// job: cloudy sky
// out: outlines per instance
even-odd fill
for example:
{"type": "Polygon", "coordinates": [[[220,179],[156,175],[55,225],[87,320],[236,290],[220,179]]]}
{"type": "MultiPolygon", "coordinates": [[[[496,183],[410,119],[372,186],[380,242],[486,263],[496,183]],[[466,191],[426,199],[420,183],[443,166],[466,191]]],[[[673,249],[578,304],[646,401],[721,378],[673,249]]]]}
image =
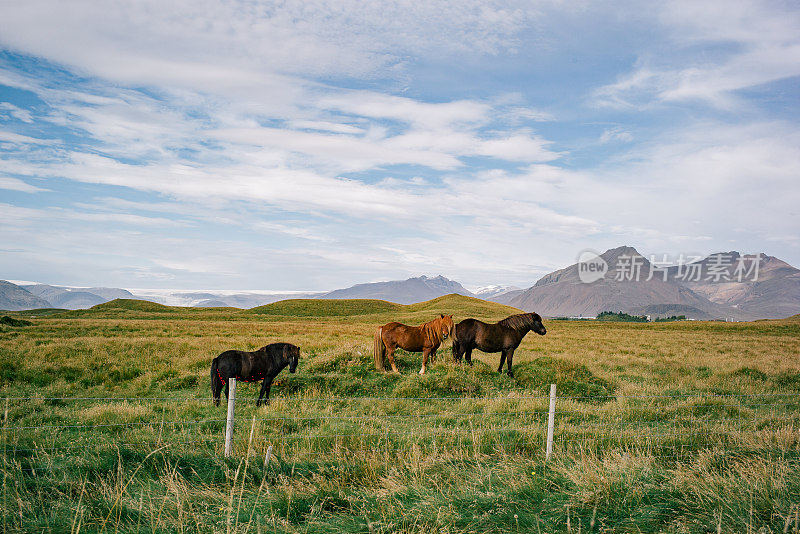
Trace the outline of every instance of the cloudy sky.
{"type": "Polygon", "coordinates": [[[719,1],[638,2],[524,1],[392,2],[310,1],[42,2],[4,2],[0,19],[0,277],[59,284],[183,288],[319,290],[422,274],[443,274],[467,285],[514,284],[527,287],[543,274],[574,262],[581,250],[633,245],[642,253],[766,252],[800,266],[800,13],[797,2],[719,1]]]}

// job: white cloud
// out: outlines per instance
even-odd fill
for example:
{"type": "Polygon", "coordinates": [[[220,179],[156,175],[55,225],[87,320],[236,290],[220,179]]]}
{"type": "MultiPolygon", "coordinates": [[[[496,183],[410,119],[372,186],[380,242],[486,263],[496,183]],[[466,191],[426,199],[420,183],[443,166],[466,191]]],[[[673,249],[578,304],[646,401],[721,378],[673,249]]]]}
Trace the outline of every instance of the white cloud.
{"type": "Polygon", "coordinates": [[[50,139],[40,139],[5,131],[0,130],[0,143],[7,143],[17,145],[27,145],[31,144],[38,145],[50,145],[58,143],[58,141],[50,139]]]}
{"type": "Polygon", "coordinates": [[[390,119],[411,124],[414,128],[440,130],[458,124],[482,124],[486,121],[492,109],[489,104],[466,100],[443,103],[430,103],[417,101],[409,98],[364,91],[357,91],[335,96],[321,98],[318,105],[324,109],[333,109],[355,115],[377,119],[390,119]]]}
{"type": "Polygon", "coordinates": [[[630,142],[634,139],[631,133],[620,128],[609,128],[604,130],[600,137],[599,142],[602,144],[608,143],[616,141],[623,142],[630,142]]]}
{"type": "MultiPolygon", "coordinates": [[[[290,284],[288,277],[270,275],[270,288],[323,289],[340,285],[336,273],[347,272],[350,281],[397,277],[420,272],[443,272],[463,280],[535,280],[538,275],[574,260],[575,251],[587,246],[604,247],[630,241],[646,251],[682,252],[687,248],[712,247],[735,226],[745,226],[738,248],[756,250],[773,228],[787,226],[786,216],[800,201],[793,184],[800,173],[797,138],[788,124],[767,123],[744,128],[707,123],[694,129],[666,132],[659,141],[637,147],[625,158],[594,172],[569,170],[545,163],[533,164],[523,172],[493,171],[471,176],[448,176],[441,185],[430,184],[417,190],[396,182],[369,184],[314,175],[265,176],[259,169],[234,168],[173,169],[124,165],[95,156],[77,160],[67,174],[84,180],[114,183],[174,196],[179,201],[142,203],[108,198],[99,203],[115,209],[164,211],[191,218],[192,212],[224,228],[229,225],[297,239],[287,246],[267,246],[257,254],[271,259],[262,267],[268,271],[290,267],[304,285],[290,284]],[[214,197],[263,206],[268,213],[276,208],[296,213],[330,213],[334,218],[327,224],[263,219],[261,214],[205,204],[214,197]],[[366,221],[362,231],[353,229],[361,217],[366,221]],[[778,188],[785,192],[779,199],[770,193],[778,188]],[[163,179],[165,175],[176,176],[180,170],[182,178],[163,179]]],[[[137,236],[122,233],[121,240],[153,264],[137,265],[155,277],[218,276],[239,280],[236,287],[258,287],[231,274],[240,268],[224,262],[224,254],[239,254],[253,244],[227,244],[181,239],[148,245],[137,236]]],[[[143,229],[149,222],[120,219],[119,223],[143,229]]],[[[30,212],[13,213],[13,220],[31,220],[30,212]]],[[[243,273],[262,272],[242,263],[243,273]]],[[[35,216],[43,221],[44,210],[35,216]]],[[[87,222],[84,216],[69,215],[87,222]]]]}
{"type": "Polygon", "coordinates": [[[337,241],[333,238],[325,235],[325,230],[322,228],[311,229],[308,224],[300,224],[292,225],[281,223],[262,221],[249,224],[252,228],[269,233],[274,233],[285,234],[290,236],[307,240],[323,242],[332,242],[337,241]]]}
{"type": "Polygon", "coordinates": [[[552,114],[544,111],[522,106],[514,106],[505,110],[506,118],[513,122],[517,123],[528,120],[539,122],[550,122],[556,120],[555,116],[552,114]]]}
{"type": "Polygon", "coordinates": [[[213,138],[230,143],[245,144],[268,149],[277,149],[304,154],[325,164],[332,164],[341,171],[359,171],[388,165],[407,164],[420,165],[437,169],[450,169],[461,165],[453,155],[417,146],[387,146],[383,139],[372,139],[347,135],[314,133],[273,128],[260,127],[252,128],[223,129],[208,132],[213,138]]]}
{"type": "MultiPolygon", "coordinates": [[[[247,218],[228,208],[238,202],[291,212],[341,218],[332,225],[286,224],[256,212],[254,230],[318,243],[319,262],[336,262],[337,270],[365,268],[364,257],[374,260],[364,272],[397,273],[398,264],[411,273],[439,266],[477,281],[491,273],[518,273],[542,268],[541,257],[570,262],[575,251],[607,233],[610,247],[624,240],[662,248],[664,243],[684,243],[699,231],[692,219],[710,221],[699,236],[726,234],[746,209],[750,234],[759,235],[785,222],[785,215],[798,200],[790,191],[798,173],[797,134],[784,122],[735,127],[711,122],[663,133],[658,139],[634,147],[590,172],[564,169],[549,162],[562,155],[550,150],[548,142],[527,129],[493,133],[478,129],[493,111],[487,104],[429,105],[408,99],[398,101],[409,114],[392,114],[390,106],[345,108],[362,132],[335,133],[324,129],[301,131],[268,127],[251,120],[250,127],[214,129],[215,121],[186,118],[174,109],[159,116],[156,101],[134,96],[95,99],[88,112],[79,106],[69,108],[75,124],[81,124],[112,153],[130,143],[136,152],[155,153],[148,163],[128,164],[97,154],[63,151],[57,163],[13,158],[0,161],[0,171],[10,174],[118,186],[172,198],[169,202],[132,203],[120,199],[103,201],[113,210],[164,211],[192,221],[191,212],[202,212],[205,221],[247,228],[247,218]],[[460,173],[410,188],[406,180],[386,179],[373,183],[345,178],[341,173],[403,163],[460,173]],[[383,248],[375,248],[378,236],[364,237],[364,243],[341,242],[358,220],[379,220],[390,234],[426,234],[437,244],[420,257],[411,241],[382,236],[383,248]],[[461,171],[461,157],[480,154],[508,161],[535,162],[524,171],[461,171]],[[198,147],[211,138],[220,148],[202,151],[201,161],[186,161],[163,148],[173,146],[198,147]],[[375,120],[395,120],[394,129],[375,129],[375,120]],[[481,263],[470,267],[476,250],[481,251],[481,263]],[[787,191],[776,201],[770,193],[778,188],[787,191]],[[335,250],[344,247],[352,248],[346,258],[335,250]],[[160,140],[145,150],[151,136],[160,140]],[[513,260],[502,251],[515,249],[513,260]],[[120,126],[109,125],[121,117],[120,126]]],[[[158,263],[159,268],[177,270],[174,254],[166,246],[158,263]]],[[[143,228],[162,222],[122,217],[117,222],[143,228]]],[[[41,92],[61,109],[71,102],[67,95],[41,92]]],[[[603,137],[627,141],[627,132],[613,127],[603,137]]],[[[301,255],[309,251],[294,244],[284,252],[301,255]]]]}
{"type": "Polygon", "coordinates": [[[6,116],[10,116],[27,123],[33,123],[33,118],[31,112],[25,109],[20,108],[8,102],[0,102],[0,117],[6,116]]]}
{"type": "Polygon", "coordinates": [[[325,121],[299,120],[294,120],[290,122],[291,129],[306,129],[346,134],[364,134],[364,129],[350,124],[336,123],[325,121]]]}
{"type": "MultiPolygon", "coordinates": [[[[278,122],[265,120],[269,125],[263,125],[259,118],[269,118],[258,105],[208,98],[198,94],[168,94],[159,99],[140,92],[97,83],[83,90],[46,87],[31,79],[22,81],[53,108],[43,120],[65,127],[81,130],[100,143],[104,154],[121,159],[142,158],[165,165],[172,163],[179,169],[197,163],[217,165],[222,159],[228,166],[247,165],[273,171],[309,170],[331,176],[399,165],[415,165],[440,170],[450,170],[463,166],[462,157],[479,156],[522,162],[552,161],[562,155],[550,149],[550,143],[529,129],[486,131],[486,126],[505,111],[485,102],[467,101],[432,103],[366,91],[343,91],[327,88],[324,96],[310,99],[303,108],[287,109],[278,122]],[[178,150],[192,151],[198,155],[186,163],[173,153],[178,150]],[[382,121],[392,121],[391,128],[384,126],[382,121]]],[[[45,143],[11,133],[6,137],[17,142],[45,143]]],[[[117,179],[114,185],[126,185],[117,179]]]]}
{"type": "Polygon", "coordinates": [[[0,203],[2,214],[0,218],[4,224],[12,227],[27,226],[38,223],[55,224],[89,222],[87,223],[118,224],[137,227],[160,226],[185,226],[183,222],[157,217],[147,217],[123,213],[101,213],[81,211],[56,207],[40,208],[31,208],[16,206],[10,204],[0,203]]]}
{"type": "Polygon", "coordinates": [[[0,25],[0,42],[10,48],[45,57],[107,79],[217,91],[225,87],[254,89],[280,73],[307,76],[374,76],[377,70],[391,70],[409,54],[429,54],[448,55],[462,52],[496,54],[517,46],[517,34],[535,13],[509,3],[486,0],[468,0],[456,3],[441,1],[418,3],[399,1],[363,3],[346,0],[338,2],[292,0],[280,3],[220,2],[209,0],[173,2],[167,7],[153,0],[140,2],[90,2],[68,5],[37,0],[5,6],[0,25]]]}
{"type": "Polygon", "coordinates": [[[15,178],[0,176],[0,189],[11,190],[29,193],[35,193],[49,191],[48,189],[37,187],[15,178]]]}
{"type": "Polygon", "coordinates": [[[660,51],[641,55],[634,70],[621,76],[617,81],[597,89],[592,96],[597,104],[614,107],[643,107],[660,102],[699,101],[721,108],[729,108],[742,104],[735,93],[739,90],[758,86],[800,75],[800,40],[797,30],[800,25],[800,13],[790,3],[783,7],[759,0],[748,0],[732,2],[698,2],[681,0],[659,4],[658,19],[671,33],[675,50],[671,55],[660,51]],[[721,52],[696,54],[697,46],[715,44],[721,52]]]}
{"type": "Polygon", "coordinates": [[[539,137],[533,136],[528,132],[519,132],[501,138],[481,140],[476,151],[477,154],[495,157],[503,160],[529,162],[553,161],[561,156],[545,147],[552,143],[539,137]]]}

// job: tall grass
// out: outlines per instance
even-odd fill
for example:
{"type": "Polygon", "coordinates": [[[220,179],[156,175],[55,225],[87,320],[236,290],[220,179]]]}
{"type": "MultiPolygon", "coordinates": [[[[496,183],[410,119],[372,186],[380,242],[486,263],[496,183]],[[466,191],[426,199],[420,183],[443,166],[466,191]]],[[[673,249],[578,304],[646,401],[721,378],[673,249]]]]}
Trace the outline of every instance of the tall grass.
{"type": "Polygon", "coordinates": [[[128,303],[32,318],[32,327],[3,327],[0,336],[0,398],[3,410],[2,515],[5,531],[198,532],[797,532],[800,527],[800,322],[636,324],[550,321],[547,336],[527,338],[515,356],[516,380],[494,372],[497,356],[478,354],[475,367],[455,366],[445,350],[426,376],[417,375],[420,355],[399,354],[402,376],[379,374],[371,368],[371,335],[375,326],[395,319],[418,324],[438,312],[496,320],[509,314],[509,308],[464,298],[446,298],[409,307],[356,306],[347,317],[303,301],[267,314],[222,310],[144,308],[128,303]],[[211,406],[207,373],[211,357],[228,348],[253,349],[278,339],[299,344],[304,352],[297,375],[280,375],[269,407],[255,409],[256,385],[239,385],[234,457],[221,456],[225,411],[211,406]],[[549,463],[543,459],[548,384],[558,384],[555,454],[549,463]],[[269,464],[263,461],[272,444],[269,464]]]}

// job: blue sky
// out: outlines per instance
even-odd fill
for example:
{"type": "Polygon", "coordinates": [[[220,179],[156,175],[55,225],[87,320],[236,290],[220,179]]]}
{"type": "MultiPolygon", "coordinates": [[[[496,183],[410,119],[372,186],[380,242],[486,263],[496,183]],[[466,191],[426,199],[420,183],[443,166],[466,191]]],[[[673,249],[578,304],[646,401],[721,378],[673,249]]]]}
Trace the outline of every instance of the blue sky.
{"type": "Polygon", "coordinates": [[[470,287],[493,284],[530,285],[547,272],[574,262],[581,250],[633,245],[643,254],[705,254],[717,251],[765,252],[800,266],[800,10],[795,2],[424,2],[349,2],[335,2],[121,2],[21,2],[4,5],[0,31],[0,277],[57,284],[177,288],[320,290],[422,274],[443,274],[470,287]]]}

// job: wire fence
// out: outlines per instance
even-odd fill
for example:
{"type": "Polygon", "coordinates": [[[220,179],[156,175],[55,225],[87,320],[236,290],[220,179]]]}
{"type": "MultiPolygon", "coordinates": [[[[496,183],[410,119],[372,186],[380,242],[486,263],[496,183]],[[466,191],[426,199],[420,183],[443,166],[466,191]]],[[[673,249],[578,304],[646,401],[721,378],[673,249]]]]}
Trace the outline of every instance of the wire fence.
{"type": "Polygon", "coordinates": [[[5,400],[2,430],[2,451],[6,466],[28,472],[96,465],[96,459],[121,452],[143,455],[161,449],[180,455],[221,457],[225,448],[226,425],[234,424],[230,446],[234,456],[250,455],[273,456],[279,461],[350,463],[381,456],[387,458],[410,453],[486,456],[502,454],[544,455],[550,448],[554,457],[574,455],[638,454],[666,461],[688,459],[702,453],[722,456],[750,454],[800,456],[800,393],[726,394],[701,393],[674,395],[556,396],[553,406],[548,395],[513,392],[506,397],[361,397],[321,396],[275,397],[267,407],[255,408],[253,399],[235,399],[234,421],[229,421],[222,406],[214,408],[207,397],[10,397],[5,400]],[[548,434],[548,421],[553,418],[552,434],[548,434]]]}

